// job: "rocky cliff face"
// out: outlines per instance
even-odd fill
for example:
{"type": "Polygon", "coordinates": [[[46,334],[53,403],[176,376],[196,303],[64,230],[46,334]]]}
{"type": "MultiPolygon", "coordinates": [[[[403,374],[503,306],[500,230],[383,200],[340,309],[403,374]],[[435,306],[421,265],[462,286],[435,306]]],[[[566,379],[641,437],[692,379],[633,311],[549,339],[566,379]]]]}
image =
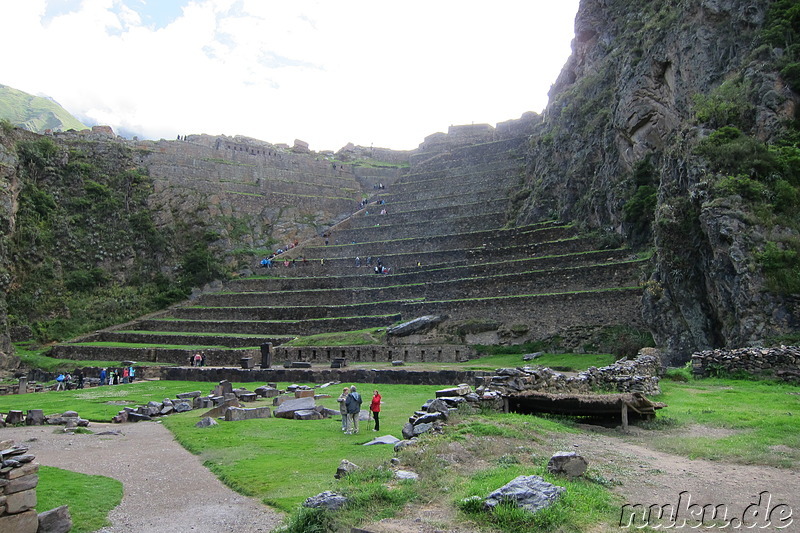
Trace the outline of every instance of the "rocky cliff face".
{"type": "MultiPolygon", "coordinates": [[[[720,127],[731,125],[762,144],[782,136],[787,120],[793,120],[798,98],[782,81],[771,60],[784,52],[762,44],[760,39],[772,2],[765,0],[669,0],[662,2],[622,0],[584,0],[577,15],[572,55],[552,89],[550,102],[530,147],[527,184],[530,191],[526,205],[519,212],[518,223],[555,217],[580,221],[590,227],[621,234],[654,252],[652,271],[643,273],[642,281],[648,284],[644,313],[659,345],[665,346],[672,362],[686,360],[694,349],[764,343],[794,330],[798,322],[790,297],[766,290],[765,277],[757,258],[778,227],[796,237],[796,230],[770,215],[756,216],[757,208],[718,184],[730,174],[698,153],[705,139],[720,127]],[[739,115],[720,119],[700,113],[738,107],[739,115]]],[[[750,155],[731,153],[731,157],[754,157],[750,155]]]]}

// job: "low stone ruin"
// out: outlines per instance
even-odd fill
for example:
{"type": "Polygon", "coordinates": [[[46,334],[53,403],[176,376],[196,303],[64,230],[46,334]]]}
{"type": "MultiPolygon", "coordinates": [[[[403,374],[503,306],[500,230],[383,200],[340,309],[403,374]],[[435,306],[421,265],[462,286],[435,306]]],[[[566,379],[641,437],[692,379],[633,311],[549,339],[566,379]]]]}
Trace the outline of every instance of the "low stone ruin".
{"type": "Polygon", "coordinates": [[[800,382],[800,347],[794,346],[781,346],[770,348],[743,348],[730,350],[720,349],[710,350],[694,353],[690,359],[693,375],[705,377],[717,374],[735,374],[741,372],[751,375],[780,379],[795,382],[800,382]]]}
{"type": "Polygon", "coordinates": [[[81,418],[76,411],[67,411],[60,413],[45,416],[42,409],[29,409],[24,415],[22,410],[10,410],[4,417],[0,413],[0,427],[19,425],[24,424],[29,426],[50,425],[63,425],[68,429],[73,429],[79,427],[85,427],[89,425],[89,421],[81,418]]]}
{"type": "Polygon", "coordinates": [[[35,456],[28,453],[28,447],[17,445],[12,440],[0,441],[0,513],[0,532],[19,533],[66,533],[73,527],[67,505],[38,514],[35,509],[37,502],[36,490],[39,480],[38,474],[39,464],[34,462],[35,456]]]}
{"type": "Polygon", "coordinates": [[[569,376],[546,367],[535,367],[509,368],[499,369],[493,377],[484,378],[483,384],[475,391],[482,401],[497,400],[503,397],[523,394],[527,392],[567,393],[616,392],[638,392],[649,395],[660,395],[659,378],[661,371],[661,363],[658,357],[643,350],[635,359],[618,361],[611,365],[599,368],[592,367],[573,376],[569,376]]]}

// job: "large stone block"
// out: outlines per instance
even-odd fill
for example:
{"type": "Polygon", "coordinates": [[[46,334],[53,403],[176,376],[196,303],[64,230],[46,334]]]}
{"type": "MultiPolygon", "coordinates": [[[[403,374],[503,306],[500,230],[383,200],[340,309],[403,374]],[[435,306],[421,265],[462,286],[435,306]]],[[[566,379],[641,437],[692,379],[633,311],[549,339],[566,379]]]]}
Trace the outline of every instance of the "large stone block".
{"type": "Polygon", "coordinates": [[[6,512],[10,514],[16,514],[36,507],[37,500],[36,491],[35,489],[30,489],[28,490],[6,495],[6,512]]]}
{"type": "Polygon", "coordinates": [[[26,425],[30,426],[33,425],[43,425],[45,420],[43,410],[39,409],[31,409],[27,411],[27,415],[25,421],[26,425]]]}
{"type": "Polygon", "coordinates": [[[6,478],[10,481],[30,474],[34,474],[38,472],[40,464],[36,463],[28,463],[13,469],[6,474],[6,478]]]}
{"type": "Polygon", "coordinates": [[[312,409],[313,410],[298,410],[294,412],[293,418],[296,420],[319,420],[324,418],[322,414],[317,411],[312,409]]]}
{"type": "Polygon", "coordinates": [[[306,398],[311,397],[312,399],[315,395],[315,391],[313,390],[312,390],[299,389],[295,391],[295,398],[306,398]]]}
{"type": "Polygon", "coordinates": [[[67,533],[71,530],[73,525],[69,511],[68,506],[65,505],[48,511],[43,512],[38,515],[38,522],[39,526],[38,533],[67,533]]]}
{"type": "Polygon", "coordinates": [[[21,513],[3,516],[0,516],[0,531],[12,533],[37,533],[39,525],[37,512],[32,509],[21,513]]]}
{"type": "Polygon", "coordinates": [[[293,419],[295,411],[308,410],[313,410],[316,405],[313,397],[309,397],[305,398],[298,398],[285,401],[277,407],[274,413],[274,417],[293,419]]]}
{"type": "Polygon", "coordinates": [[[264,406],[263,407],[247,408],[229,407],[225,413],[225,421],[237,421],[271,417],[270,407],[264,406]]]}
{"type": "Polygon", "coordinates": [[[5,487],[3,493],[7,495],[32,489],[36,487],[39,479],[37,474],[30,474],[9,481],[9,482],[5,487]]]}

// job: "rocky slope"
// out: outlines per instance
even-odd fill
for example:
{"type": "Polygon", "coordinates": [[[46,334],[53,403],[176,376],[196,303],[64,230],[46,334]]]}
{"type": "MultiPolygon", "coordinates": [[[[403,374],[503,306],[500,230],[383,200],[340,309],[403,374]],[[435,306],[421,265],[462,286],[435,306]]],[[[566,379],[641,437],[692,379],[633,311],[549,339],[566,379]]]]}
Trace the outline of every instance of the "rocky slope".
{"type": "MultiPolygon", "coordinates": [[[[645,298],[645,316],[658,344],[665,347],[674,362],[686,360],[691,351],[717,346],[736,346],[765,343],[795,330],[798,321],[790,287],[769,287],[762,256],[770,241],[780,250],[792,252],[798,226],[793,213],[780,214],[773,201],[747,197],[741,189],[754,185],[767,199],[777,193],[770,183],[780,179],[791,185],[790,195],[796,195],[796,187],[779,157],[771,159],[769,176],[760,176],[754,158],[775,153],[778,140],[792,129],[798,98],[778,73],[779,58],[786,55],[782,48],[764,38],[765,28],[787,13],[773,8],[791,8],[790,3],[743,0],[670,0],[657,3],[633,0],[584,0],[576,19],[573,53],[551,91],[551,99],[530,149],[525,203],[517,213],[517,222],[539,221],[554,215],[624,236],[656,251],[651,271],[642,273],[648,288],[645,298]],[[735,127],[752,150],[736,150],[732,143],[717,142],[712,152],[704,140],[724,126],[735,127]],[[734,174],[747,181],[735,188],[725,179],[734,174]],[[720,159],[737,165],[718,164],[720,159]]],[[[797,145],[783,142],[781,148],[796,154],[797,145]]]]}

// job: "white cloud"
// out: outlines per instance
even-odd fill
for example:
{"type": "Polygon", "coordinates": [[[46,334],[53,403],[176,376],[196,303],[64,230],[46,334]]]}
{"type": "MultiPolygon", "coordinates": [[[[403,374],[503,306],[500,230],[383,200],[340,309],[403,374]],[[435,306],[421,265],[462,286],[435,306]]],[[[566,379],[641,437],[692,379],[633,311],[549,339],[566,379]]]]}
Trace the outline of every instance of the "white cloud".
{"type": "Polygon", "coordinates": [[[0,19],[6,21],[0,40],[4,53],[1,83],[33,93],[50,95],[74,114],[156,138],[192,133],[246,135],[276,143],[304,139],[316,150],[337,149],[348,142],[402,149],[414,148],[427,135],[456,124],[504,121],[544,107],[548,90],[567,57],[578,0],[551,2],[536,0],[375,2],[367,0],[283,2],[256,0],[196,0],[186,3],[178,19],[152,24],[153,13],[141,13],[145,0],[83,0],[76,11],[57,13],[42,23],[47,7],[45,0],[3,0],[0,4],[0,19]]]}

